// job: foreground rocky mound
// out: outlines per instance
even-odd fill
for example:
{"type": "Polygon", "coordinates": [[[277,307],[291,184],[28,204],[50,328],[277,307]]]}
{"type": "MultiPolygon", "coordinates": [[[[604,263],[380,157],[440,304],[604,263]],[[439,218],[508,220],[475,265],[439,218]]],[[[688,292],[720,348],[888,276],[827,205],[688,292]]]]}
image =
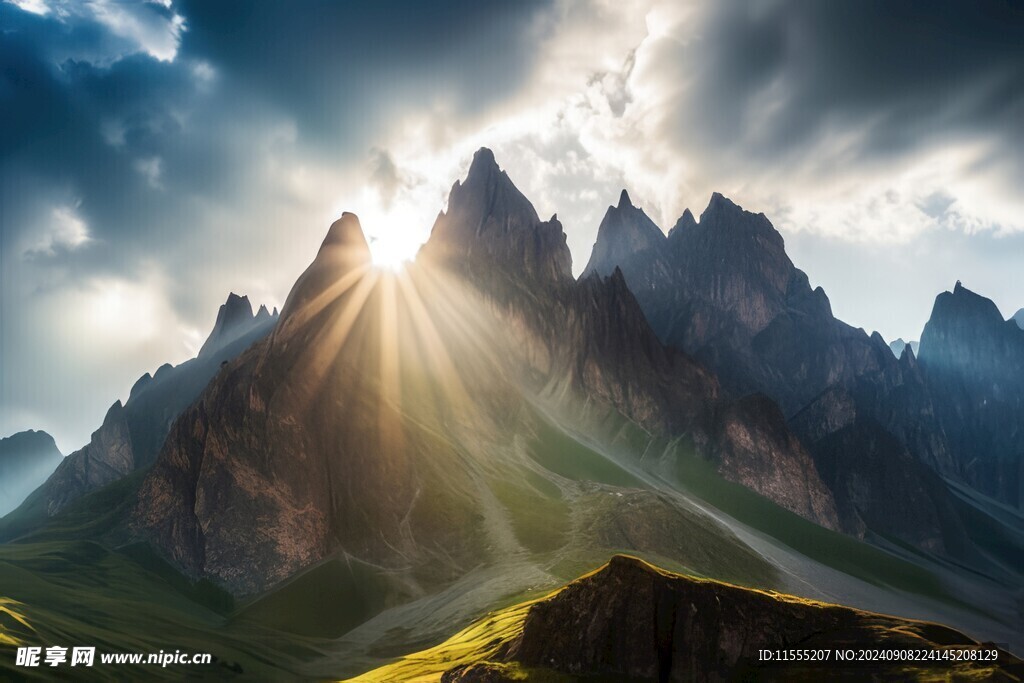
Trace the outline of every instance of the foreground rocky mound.
{"type": "Polygon", "coordinates": [[[634,558],[619,555],[597,571],[583,577],[539,601],[492,614],[435,649],[413,655],[356,680],[436,680],[431,667],[455,660],[439,677],[444,683],[494,682],[532,680],[699,681],[754,680],[918,680],[926,678],[1015,681],[1024,673],[1021,661],[1000,649],[994,662],[836,662],[836,650],[911,650],[922,652],[969,649],[995,651],[996,646],[980,644],[963,634],[939,624],[901,619],[667,572],[634,558]],[[761,662],[760,651],[793,650],[829,652],[828,662],[761,662]]]}

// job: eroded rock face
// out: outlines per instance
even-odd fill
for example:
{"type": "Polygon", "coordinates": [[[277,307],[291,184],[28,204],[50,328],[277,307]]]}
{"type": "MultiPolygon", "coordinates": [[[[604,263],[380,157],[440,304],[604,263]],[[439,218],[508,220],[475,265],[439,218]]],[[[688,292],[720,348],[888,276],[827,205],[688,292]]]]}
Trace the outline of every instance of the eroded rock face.
{"type": "MultiPolygon", "coordinates": [[[[817,469],[833,496],[842,527],[861,537],[870,529],[884,531],[926,550],[956,555],[966,553],[969,545],[963,523],[956,511],[948,489],[933,469],[913,456],[907,445],[861,408],[853,395],[841,387],[835,386],[824,392],[788,422],[813,456],[817,469]]],[[[915,433],[918,438],[938,438],[925,429],[915,433]]],[[[901,408],[910,413],[914,405],[908,400],[901,408]]]]}
{"type": "MultiPolygon", "coordinates": [[[[510,646],[503,660],[575,676],[602,676],[619,680],[699,682],[754,679],[819,680],[824,675],[852,680],[907,673],[906,664],[884,663],[872,669],[845,669],[834,664],[824,668],[791,664],[775,668],[757,663],[759,649],[876,647],[881,648],[933,648],[955,644],[970,646],[978,644],[960,632],[935,624],[910,621],[667,573],[634,558],[616,556],[602,569],[576,581],[530,608],[519,640],[510,646]]],[[[1012,673],[1021,663],[1011,655],[1000,653],[1001,676],[1012,673]]],[[[457,680],[473,681],[473,670],[468,667],[457,680]]]]}
{"type": "Polygon", "coordinates": [[[842,524],[831,492],[825,484],[813,459],[789,428],[778,406],[768,397],[755,394],[725,405],[716,416],[713,439],[720,471],[729,479],[754,490],[792,512],[832,529],[856,530],[857,526],[842,524]]]}

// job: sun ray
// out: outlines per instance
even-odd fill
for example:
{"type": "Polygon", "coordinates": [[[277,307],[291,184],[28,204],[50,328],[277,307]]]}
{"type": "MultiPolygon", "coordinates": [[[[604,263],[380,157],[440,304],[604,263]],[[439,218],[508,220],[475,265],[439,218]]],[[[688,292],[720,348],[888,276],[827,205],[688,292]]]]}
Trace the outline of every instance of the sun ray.
{"type": "Polygon", "coordinates": [[[336,314],[336,320],[326,326],[311,346],[312,352],[307,357],[303,366],[297,373],[304,385],[305,400],[311,400],[322,382],[328,371],[335,363],[341,353],[351,331],[376,285],[379,275],[376,270],[370,270],[359,278],[351,292],[343,303],[341,311],[336,314]]]}

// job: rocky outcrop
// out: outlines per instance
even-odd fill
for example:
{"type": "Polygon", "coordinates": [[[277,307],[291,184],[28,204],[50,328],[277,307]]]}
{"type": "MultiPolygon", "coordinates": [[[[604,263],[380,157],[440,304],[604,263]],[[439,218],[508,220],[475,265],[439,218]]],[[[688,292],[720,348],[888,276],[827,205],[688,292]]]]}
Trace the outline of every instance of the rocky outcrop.
{"type": "MultiPolygon", "coordinates": [[[[524,680],[519,672],[526,671],[525,681],[560,675],[583,679],[682,682],[741,680],[913,680],[933,670],[932,665],[898,661],[836,662],[835,650],[866,648],[914,650],[941,650],[948,647],[994,649],[950,628],[932,623],[906,620],[808,600],[669,573],[632,557],[615,556],[607,565],[530,606],[519,634],[503,643],[487,661],[465,663],[446,672],[441,680],[454,682],[524,680]],[[829,661],[764,661],[760,652],[792,649],[830,651],[829,661]],[[514,675],[509,663],[521,665],[514,675]]],[[[996,662],[965,662],[959,665],[944,664],[944,676],[1011,681],[1022,673],[1022,661],[1001,650],[996,662]]]]}
{"type": "Polygon", "coordinates": [[[1024,410],[1024,331],[1013,322],[1004,319],[992,301],[969,290],[958,281],[953,290],[938,295],[921,340],[920,365],[934,396],[939,420],[947,436],[961,476],[982,492],[1017,507],[1024,503],[1024,425],[1021,420],[1024,410]]]}
{"type": "Polygon", "coordinates": [[[42,431],[28,430],[0,439],[0,515],[4,515],[17,506],[50,475],[61,462],[63,458],[52,437],[47,433],[42,431]]]}

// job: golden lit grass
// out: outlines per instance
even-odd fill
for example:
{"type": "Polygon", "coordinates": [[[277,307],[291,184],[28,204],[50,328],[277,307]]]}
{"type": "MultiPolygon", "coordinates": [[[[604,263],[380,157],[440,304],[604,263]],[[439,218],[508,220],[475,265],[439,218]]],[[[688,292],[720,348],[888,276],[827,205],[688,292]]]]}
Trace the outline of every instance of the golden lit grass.
{"type": "MultiPolygon", "coordinates": [[[[445,672],[463,665],[485,663],[513,680],[532,681],[536,683],[561,680],[562,676],[552,671],[526,669],[515,663],[490,662],[522,634],[528,612],[534,604],[550,600],[570,586],[587,580],[608,568],[606,564],[543,597],[491,613],[435,647],[403,657],[392,663],[350,679],[351,683],[420,683],[437,682],[445,672]]],[[[856,614],[865,630],[873,634],[869,639],[873,647],[885,648],[887,642],[895,642],[894,647],[907,647],[907,636],[918,643],[915,647],[937,648],[973,646],[972,641],[963,641],[963,636],[943,626],[927,622],[887,616],[772,591],[746,588],[710,579],[682,575],[659,568],[635,557],[629,557],[629,561],[637,562],[645,570],[672,580],[682,580],[750,594],[757,593],[780,603],[793,604],[811,609],[834,610],[856,614]]],[[[902,675],[901,680],[933,681],[964,680],[990,680],[992,676],[1003,673],[998,666],[977,662],[963,662],[940,668],[894,664],[891,673],[902,675]]],[[[792,670],[796,680],[811,680],[821,672],[797,667],[792,670]]]]}
{"type": "Polygon", "coordinates": [[[525,617],[533,602],[528,602],[489,614],[439,645],[421,652],[405,656],[397,661],[354,678],[352,682],[367,683],[405,681],[412,683],[424,683],[438,681],[444,672],[461,665],[489,660],[498,653],[503,646],[517,638],[522,632],[525,617]]]}
{"type": "Polygon", "coordinates": [[[0,597],[0,645],[13,646],[22,645],[24,633],[33,631],[27,619],[22,612],[22,604],[16,600],[0,597]]]}

